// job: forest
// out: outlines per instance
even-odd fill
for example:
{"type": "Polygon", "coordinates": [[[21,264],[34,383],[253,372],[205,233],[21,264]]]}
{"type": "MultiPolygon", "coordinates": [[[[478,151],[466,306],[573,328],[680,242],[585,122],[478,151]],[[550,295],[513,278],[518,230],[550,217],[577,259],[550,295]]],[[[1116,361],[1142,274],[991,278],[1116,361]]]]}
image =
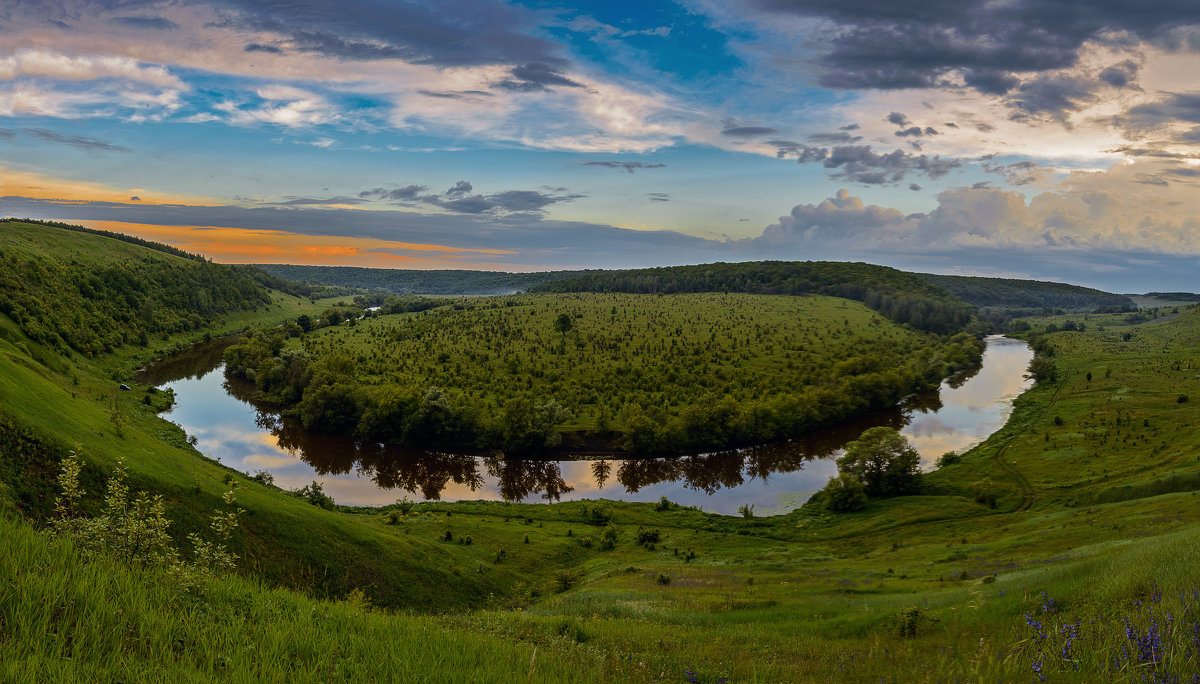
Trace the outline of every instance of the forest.
{"type": "Polygon", "coordinates": [[[763,261],[759,262],[725,263],[615,271],[602,271],[544,283],[531,288],[530,292],[618,292],[648,294],[662,293],[731,292],[784,295],[822,294],[860,301],[894,322],[941,334],[951,334],[964,330],[972,319],[972,308],[938,287],[929,284],[915,275],[890,268],[863,263],[763,261]]]}
{"type": "Polygon", "coordinates": [[[754,444],[795,436],[893,405],[910,393],[936,388],[944,377],[979,364],[983,342],[965,333],[943,337],[894,324],[860,303],[827,296],[780,296],[733,293],[654,295],[577,293],[464,299],[419,312],[419,300],[392,300],[380,311],[414,311],[346,320],[344,315],[258,332],[226,351],[226,373],[256,382],[262,400],[289,408],[308,429],[412,446],[497,449],[520,454],[555,449],[621,451],[642,454],[686,452],[754,444]]]}
{"type": "Polygon", "coordinates": [[[917,274],[920,278],[951,293],[956,297],[976,307],[996,309],[1059,309],[1073,313],[1086,312],[1101,308],[1130,310],[1137,309],[1134,301],[1127,296],[1066,283],[1015,279],[929,274],[917,274]]]}
{"type": "Polygon", "coordinates": [[[591,271],[560,271],[529,273],[511,273],[492,271],[454,270],[424,270],[392,269],[337,266],[258,264],[259,269],[284,279],[310,285],[324,285],[375,291],[382,291],[400,295],[410,294],[451,295],[476,294],[509,294],[528,290],[538,284],[588,273],[591,271]]]}
{"type": "MultiPolygon", "coordinates": [[[[192,255],[181,256],[172,247],[143,245],[140,241],[122,240],[148,249],[135,258],[99,262],[94,255],[62,249],[60,235],[39,225],[8,220],[0,234],[0,312],[12,319],[29,338],[60,352],[74,351],[87,356],[108,353],[125,344],[147,345],[149,337],[201,329],[222,315],[237,311],[253,311],[272,302],[268,291],[248,269],[216,264],[192,255]]],[[[69,231],[82,233],[82,240],[103,243],[110,238],[102,233],[68,226],[69,231]]]]}

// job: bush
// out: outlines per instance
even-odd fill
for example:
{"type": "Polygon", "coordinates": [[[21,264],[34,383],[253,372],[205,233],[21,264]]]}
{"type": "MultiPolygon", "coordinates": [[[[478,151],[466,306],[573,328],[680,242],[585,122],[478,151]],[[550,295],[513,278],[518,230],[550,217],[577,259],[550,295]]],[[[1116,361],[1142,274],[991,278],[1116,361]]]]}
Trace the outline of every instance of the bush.
{"type": "Polygon", "coordinates": [[[672,510],[676,505],[665,496],[664,495],[656,505],[655,504],[654,510],[658,512],[664,512],[672,510]]]}
{"type": "Polygon", "coordinates": [[[862,482],[852,475],[844,474],[830,479],[825,488],[826,504],[830,511],[841,513],[858,511],[865,507],[867,500],[866,490],[862,482]]]}
{"type": "Polygon", "coordinates": [[[614,549],[619,539],[619,532],[615,525],[609,524],[601,534],[600,549],[604,551],[609,551],[614,549]]]}
{"type": "Polygon", "coordinates": [[[743,504],[738,507],[738,512],[743,518],[750,519],[754,518],[754,504],[743,504]]]}
{"type": "Polygon", "coordinates": [[[649,530],[639,529],[636,536],[637,543],[644,546],[652,544],[659,543],[661,537],[660,533],[657,529],[649,530]]]}
{"type": "Polygon", "coordinates": [[[995,509],[997,502],[997,492],[990,478],[985,477],[984,479],[976,482],[973,487],[974,491],[974,500],[978,503],[986,505],[990,508],[995,509]]]}

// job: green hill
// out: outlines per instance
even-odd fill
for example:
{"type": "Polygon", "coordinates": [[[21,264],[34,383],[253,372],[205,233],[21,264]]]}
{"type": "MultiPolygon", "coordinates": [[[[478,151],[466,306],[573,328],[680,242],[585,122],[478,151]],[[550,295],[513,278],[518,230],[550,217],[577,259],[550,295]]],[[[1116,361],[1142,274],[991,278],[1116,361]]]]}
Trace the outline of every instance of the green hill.
{"type": "Polygon", "coordinates": [[[979,308],[1035,309],[1061,309],[1074,312],[1085,312],[1100,308],[1136,308],[1134,302],[1126,295],[1114,294],[1082,286],[1047,281],[929,274],[917,274],[924,280],[979,308]]]}
{"type": "MultiPolygon", "coordinates": [[[[1007,425],[984,443],[927,474],[920,494],[870,500],[859,513],[833,514],[814,504],[777,518],[712,515],[674,505],[584,501],[547,505],[471,502],[398,505],[379,510],[326,510],[201,457],[179,429],[156,415],[170,398],[134,384],[132,392],[116,391],[114,378],[148,357],[207,334],[320,314],[327,305],[271,291],[270,303],[220,314],[209,327],[151,336],[147,348],[127,343],[92,358],[43,337],[32,338],[7,314],[0,322],[0,681],[60,681],[682,681],[1189,681],[1200,668],[1200,486],[1198,408],[1186,389],[1195,383],[1195,339],[1200,336],[1200,310],[1134,325],[1122,314],[1092,314],[1087,330],[1027,335],[1041,353],[1043,381],[1019,397],[1007,425]],[[59,462],[71,448],[83,453],[90,514],[118,457],[126,459],[134,486],[164,495],[173,535],[186,551],[186,532],[202,532],[231,482],[244,513],[230,545],[242,557],[237,572],[184,590],[167,571],[106,555],[87,555],[67,540],[46,534],[59,462]]],[[[160,259],[164,253],[135,244],[43,226],[37,253],[21,252],[18,261],[105,268],[160,259]]],[[[1062,324],[1062,316],[1031,320],[1034,330],[1062,324]]],[[[126,334],[140,324],[113,316],[126,334]]]]}
{"type": "Polygon", "coordinates": [[[257,268],[285,279],[302,283],[328,285],[397,294],[466,295],[510,294],[526,290],[545,282],[579,275],[590,271],[563,271],[528,273],[512,273],[492,271],[452,270],[420,270],[371,268],[336,266],[258,264],[257,268]]]}

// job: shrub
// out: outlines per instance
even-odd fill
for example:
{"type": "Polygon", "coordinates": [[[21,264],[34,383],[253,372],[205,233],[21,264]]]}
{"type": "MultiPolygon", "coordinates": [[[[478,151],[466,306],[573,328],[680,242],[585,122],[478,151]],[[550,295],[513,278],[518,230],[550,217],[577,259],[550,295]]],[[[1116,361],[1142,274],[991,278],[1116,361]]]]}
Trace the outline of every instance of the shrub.
{"type": "Polygon", "coordinates": [[[738,507],[738,511],[742,516],[743,518],[750,519],[754,518],[754,504],[743,504],[738,507]]]}
{"type": "Polygon", "coordinates": [[[658,512],[664,512],[672,510],[676,505],[663,495],[653,509],[658,512]]]}
{"type": "Polygon", "coordinates": [[[863,484],[855,477],[851,475],[845,474],[831,478],[825,488],[826,504],[830,511],[841,513],[858,511],[865,507],[867,500],[866,490],[863,484]]]}
{"type": "Polygon", "coordinates": [[[619,536],[618,529],[613,525],[609,524],[601,534],[600,549],[606,551],[613,550],[618,542],[619,536]]]}
{"type": "Polygon", "coordinates": [[[659,573],[656,579],[657,583],[661,585],[669,585],[671,582],[671,577],[664,573],[659,573]]]}
{"type": "Polygon", "coordinates": [[[639,529],[636,536],[637,543],[644,546],[657,543],[659,542],[661,537],[660,532],[656,529],[649,530],[639,529]]]}

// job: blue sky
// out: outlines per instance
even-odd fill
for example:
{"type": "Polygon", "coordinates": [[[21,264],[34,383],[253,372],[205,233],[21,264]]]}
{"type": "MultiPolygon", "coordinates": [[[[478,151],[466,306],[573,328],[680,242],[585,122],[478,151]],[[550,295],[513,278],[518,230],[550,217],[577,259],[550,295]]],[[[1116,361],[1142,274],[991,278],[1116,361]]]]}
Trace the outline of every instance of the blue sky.
{"type": "Polygon", "coordinates": [[[69,220],[153,237],[222,260],[521,270],[637,266],[767,258],[860,260],[917,270],[1067,280],[1119,291],[1194,289],[1200,242],[1200,167],[1200,23],[1190,2],[985,1],[761,0],[561,3],[536,1],[116,0],[109,2],[13,0],[0,9],[0,214],[69,220]]]}

